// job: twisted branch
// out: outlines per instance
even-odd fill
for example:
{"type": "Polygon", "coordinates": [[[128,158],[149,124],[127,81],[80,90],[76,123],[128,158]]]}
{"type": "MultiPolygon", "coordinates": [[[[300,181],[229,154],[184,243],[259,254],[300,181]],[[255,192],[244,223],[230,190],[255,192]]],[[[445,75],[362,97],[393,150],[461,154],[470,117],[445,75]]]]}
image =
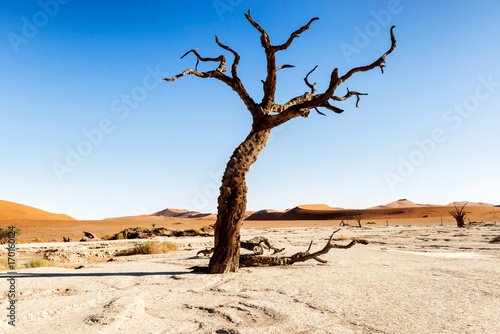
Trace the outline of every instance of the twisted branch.
{"type": "Polygon", "coordinates": [[[363,72],[371,70],[379,66],[383,75],[383,71],[385,60],[386,57],[395,49],[396,45],[396,40],[393,31],[395,27],[396,26],[392,26],[390,29],[391,41],[391,45],[390,49],[374,62],[372,64],[364,66],[354,68],[349,71],[343,76],[340,79],[341,82],[345,82],[348,79],[355,73],[359,72],[363,72]]]}
{"type": "Polygon", "coordinates": [[[239,63],[240,59],[240,55],[231,48],[219,42],[217,35],[215,35],[215,39],[217,44],[222,48],[234,54],[234,60],[231,69],[233,79],[236,78],[237,78],[237,67],[239,63]]]}
{"type": "Polygon", "coordinates": [[[215,58],[211,58],[201,57],[197,51],[197,48],[189,51],[184,54],[184,55],[179,58],[182,59],[187,55],[190,53],[194,53],[197,58],[197,62],[195,68],[196,71],[200,60],[204,62],[214,61],[215,62],[220,62],[220,63],[219,67],[215,70],[222,72],[228,71],[225,66],[226,62],[226,59],[224,55],[220,55],[219,57],[215,58]]]}
{"type": "Polygon", "coordinates": [[[283,44],[278,46],[275,46],[276,51],[279,51],[287,49],[291,44],[295,38],[299,37],[300,34],[305,31],[309,29],[313,21],[318,20],[320,19],[318,17],[314,17],[316,18],[313,18],[305,25],[299,29],[293,32],[289,38],[286,43],[283,44]]]}
{"type": "Polygon", "coordinates": [[[269,36],[265,30],[251,17],[251,8],[245,16],[250,23],[261,33],[261,43],[265,50],[267,62],[267,77],[263,84],[264,95],[261,104],[263,112],[268,114],[272,109],[274,104],[276,89],[276,73],[279,69],[286,68],[282,66],[276,68],[276,52],[287,49],[291,44],[295,38],[299,37],[300,34],[309,29],[313,21],[318,20],[318,18],[311,19],[308,23],[292,33],[287,41],[283,44],[275,46],[271,44],[269,36]]]}
{"type": "Polygon", "coordinates": [[[311,94],[314,94],[315,92],[316,91],[314,85],[315,87],[316,83],[312,84],[310,84],[308,80],[308,76],[314,71],[315,71],[318,66],[317,64],[311,71],[307,73],[306,78],[305,76],[304,80],[306,84],[311,90],[311,94]]]}
{"type": "Polygon", "coordinates": [[[310,71],[304,80],[307,86],[311,89],[311,93],[305,93],[304,95],[293,98],[284,105],[273,105],[272,110],[277,112],[277,115],[272,115],[271,126],[274,127],[284,123],[291,119],[301,116],[306,116],[309,114],[304,110],[314,109],[318,112],[323,115],[317,108],[322,107],[341,114],[343,110],[330,104],[328,100],[331,99],[335,101],[343,101],[353,96],[357,97],[356,107],[358,107],[360,96],[366,94],[348,90],[347,94],[341,98],[334,95],[337,88],[355,73],[368,71],[380,66],[383,74],[383,69],[386,57],[396,48],[396,40],[394,34],[395,25],[390,28],[391,46],[388,51],[370,65],[353,68],[340,78],[337,67],[332,71],[328,88],[321,94],[315,95],[316,91],[314,85],[309,83],[308,78],[310,71]]]}
{"type": "Polygon", "coordinates": [[[336,101],[343,101],[353,96],[356,96],[357,98],[356,104],[356,108],[358,108],[358,104],[360,100],[360,95],[369,95],[366,93],[361,93],[354,91],[349,91],[348,87],[347,89],[347,93],[345,96],[341,97],[334,96],[330,99],[332,99],[336,101]]]}
{"type": "Polygon", "coordinates": [[[252,11],[251,7],[248,12],[249,13],[244,14],[247,19],[261,34],[261,42],[263,47],[267,50],[267,49],[272,47],[271,43],[270,42],[269,36],[265,30],[251,17],[251,9],[252,11]]]}
{"type": "Polygon", "coordinates": [[[254,117],[256,116],[257,112],[256,104],[247,92],[237,74],[237,69],[240,59],[239,54],[229,47],[223,44],[219,41],[217,36],[215,36],[216,43],[222,48],[232,53],[235,58],[231,68],[232,78],[222,73],[230,70],[226,68],[226,59],[224,55],[214,58],[203,57],[197,52],[197,48],[190,50],[181,57],[182,60],[188,54],[192,53],[198,58],[194,69],[187,69],[175,76],[170,78],[163,78],[163,80],[171,82],[177,80],[178,78],[193,74],[201,78],[214,78],[223,82],[236,92],[245,104],[247,108],[254,117]],[[198,71],[197,67],[200,61],[207,62],[220,62],[219,66],[215,70],[203,72],[198,71]]]}

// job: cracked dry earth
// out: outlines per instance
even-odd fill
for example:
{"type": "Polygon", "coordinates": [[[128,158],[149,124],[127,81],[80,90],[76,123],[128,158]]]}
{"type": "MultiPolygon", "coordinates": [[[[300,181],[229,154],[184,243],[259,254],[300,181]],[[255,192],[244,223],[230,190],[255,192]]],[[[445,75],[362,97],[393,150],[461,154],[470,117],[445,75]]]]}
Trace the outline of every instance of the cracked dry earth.
{"type": "MultiPolygon", "coordinates": [[[[257,268],[242,268],[237,274],[215,275],[191,273],[189,267],[208,264],[208,258],[196,258],[196,252],[202,248],[187,249],[166,254],[123,258],[114,262],[85,264],[82,269],[58,268],[51,267],[20,270],[17,285],[19,296],[17,307],[18,324],[15,329],[6,324],[6,314],[1,312],[0,332],[13,333],[304,333],[500,333],[500,244],[490,242],[500,231],[497,226],[468,229],[437,227],[400,227],[346,228],[336,235],[365,238],[372,242],[368,245],[357,245],[347,250],[333,250],[323,257],[328,263],[322,264],[312,261],[289,267],[257,268]]],[[[314,240],[312,251],[323,247],[332,230],[328,228],[270,228],[242,230],[243,239],[265,234],[276,246],[285,247],[288,255],[306,249],[310,240],[314,240]]],[[[5,310],[7,298],[2,292],[0,309],[5,310]]],[[[6,290],[7,285],[3,271],[0,289],[6,290]]]]}

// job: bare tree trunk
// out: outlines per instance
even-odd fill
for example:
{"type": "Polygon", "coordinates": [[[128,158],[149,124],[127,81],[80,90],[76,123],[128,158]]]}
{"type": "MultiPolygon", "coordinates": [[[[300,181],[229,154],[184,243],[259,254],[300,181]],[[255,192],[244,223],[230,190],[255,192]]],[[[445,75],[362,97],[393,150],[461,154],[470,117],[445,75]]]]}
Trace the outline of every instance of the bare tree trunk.
{"type": "Polygon", "coordinates": [[[222,183],[218,200],[218,212],[215,227],[214,253],[210,260],[208,273],[219,273],[236,272],[239,266],[240,248],[240,229],[246,208],[247,201],[246,197],[247,193],[247,187],[245,181],[245,177],[250,167],[256,160],[259,153],[263,150],[270,134],[270,130],[252,130],[244,142],[239,145],[233,153],[227,165],[222,179],[222,183]]]}

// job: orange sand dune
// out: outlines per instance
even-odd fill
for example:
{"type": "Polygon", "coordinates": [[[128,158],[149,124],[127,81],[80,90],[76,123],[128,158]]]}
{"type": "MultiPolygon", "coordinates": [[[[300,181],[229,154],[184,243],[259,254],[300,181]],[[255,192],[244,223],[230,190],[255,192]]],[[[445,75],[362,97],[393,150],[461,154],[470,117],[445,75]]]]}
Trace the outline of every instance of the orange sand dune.
{"type": "Polygon", "coordinates": [[[174,209],[169,208],[156,212],[152,214],[146,214],[134,216],[129,216],[109,218],[103,220],[119,220],[121,221],[126,220],[130,220],[132,221],[137,220],[142,221],[163,221],[173,219],[175,218],[180,219],[198,219],[209,220],[217,218],[215,214],[207,213],[203,213],[196,211],[190,211],[183,209],[174,209]]]}
{"type": "Polygon", "coordinates": [[[56,214],[38,209],[31,207],[12,202],[0,200],[0,220],[3,221],[35,220],[76,220],[68,215],[62,214],[56,214]]]}
{"type": "Polygon", "coordinates": [[[337,210],[341,208],[333,208],[325,204],[305,204],[303,205],[298,205],[296,208],[304,210],[337,210]]]}
{"type": "MultiPolygon", "coordinates": [[[[421,220],[423,224],[427,221],[440,222],[441,219],[448,220],[451,218],[449,212],[452,208],[448,206],[423,206],[391,208],[392,207],[366,209],[362,210],[354,209],[332,210],[334,209],[324,210],[305,210],[299,206],[286,212],[266,212],[260,211],[246,218],[246,221],[258,221],[256,220],[269,221],[279,220],[288,221],[300,220],[304,221],[327,220],[353,220],[355,215],[361,214],[363,221],[378,220],[391,220],[396,219],[400,220],[409,219],[415,220],[416,219],[421,220]]],[[[476,206],[477,207],[467,207],[467,211],[470,212],[468,216],[471,221],[500,222],[500,207],[496,207],[476,206]]]]}
{"type": "Polygon", "coordinates": [[[413,202],[406,199],[401,199],[397,201],[395,201],[385,205],[381,205],[373,207],[367,208],[370,209],[381,209],[400,208],[421,207],[429,207],[444,206],[442,205],[423,204],[419,204],[413,203],[413,202]]]}

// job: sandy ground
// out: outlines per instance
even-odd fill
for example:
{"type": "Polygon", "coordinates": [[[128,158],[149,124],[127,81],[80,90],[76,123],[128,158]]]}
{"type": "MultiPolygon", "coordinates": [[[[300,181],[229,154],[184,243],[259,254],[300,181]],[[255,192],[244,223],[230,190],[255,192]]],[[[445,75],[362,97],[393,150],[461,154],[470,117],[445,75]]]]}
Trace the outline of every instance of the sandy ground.
{"type": "MultiPolygon", "coordinates": [[[[211,237],[168,239],[181,245],[182,250],[165,254],[118,257],[112,262],[86,262],[81,269],[52,267],[18,270],[17,327],[13,328],[6,323],[6,294],[2,293],[0,299],[0,332],[13,333],[300,333],[500,333],[500,244],[489,242],[500,233],[500,225],[460,229],[448,226],[403,226],[397,227],[372,226],[363,228],[344,228],[335,236],[367,238],[370,245],[357,245],[347,250],[333,250],[323,257],[327,264],[311,261],[289,267],[257,268],[243,268],[236,274],[212,275],[191,272],[190,267],[207,265],[209,259],[196,257],[196,252],[211,244],[211,237]]],[[[251,228],[242,230],[244,240],[257,235],[267,236],[276,246],[285,247],[287,255],[306,250],[309,240],[314,240],[313,251],[322,248],[332,231],[332,227],[311,227],[307,228],[251,228]]],[[[56,248],[72,252],[100,251],[128,247],[124,241],[98,243],[19,244],[19,250],[32,252],[42,249],[56,248]]],[[[1,271],[0,290],[7,291],[6,271],[1,271]]]]}

